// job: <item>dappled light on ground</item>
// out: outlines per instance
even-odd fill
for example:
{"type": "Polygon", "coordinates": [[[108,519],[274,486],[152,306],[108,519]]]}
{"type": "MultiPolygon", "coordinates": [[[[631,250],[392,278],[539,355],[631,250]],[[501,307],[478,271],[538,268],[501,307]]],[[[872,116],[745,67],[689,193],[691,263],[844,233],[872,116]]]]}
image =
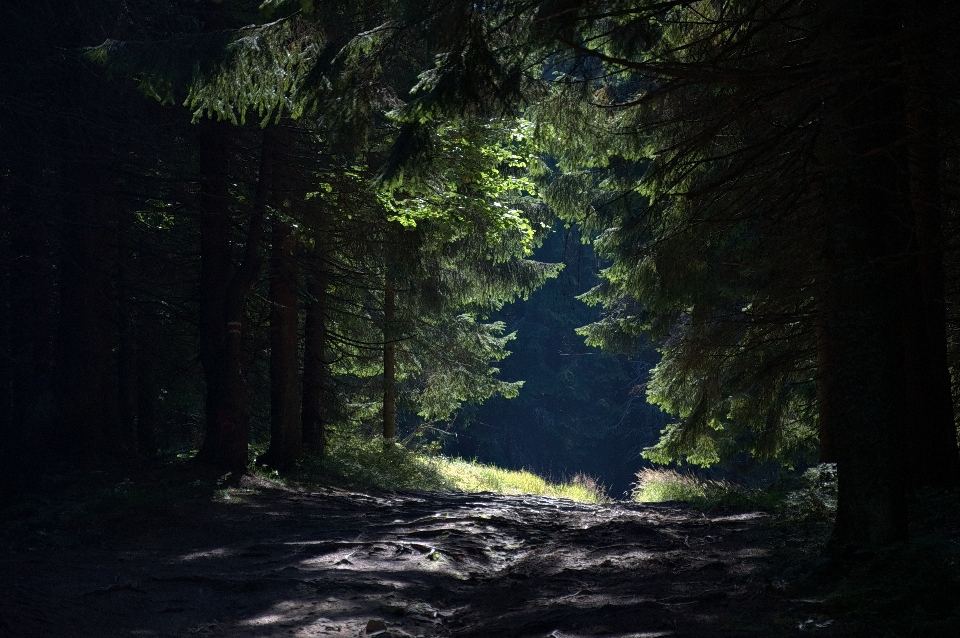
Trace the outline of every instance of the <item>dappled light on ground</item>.
{"type": "Polygon", "coordinates": [[[132,520],[126,534],[105,540],[100,546],[15,553],[0,559],[0,569],[11,576],[0,587],[0,628],[17,627],[17,636],[88,636],[355,637],[455,636],[459,637],[644,638],[667,636],[768,636],[813,617],[807,605],[782,598],[761,576],[769,533],[763,514],[707,514],[675,505],[587,504],[538,496],[420,493],[366,495],[338,490],[296,491],[248,476],[229,500],[177,505],[171,514],[144,528],[132,520]]]}

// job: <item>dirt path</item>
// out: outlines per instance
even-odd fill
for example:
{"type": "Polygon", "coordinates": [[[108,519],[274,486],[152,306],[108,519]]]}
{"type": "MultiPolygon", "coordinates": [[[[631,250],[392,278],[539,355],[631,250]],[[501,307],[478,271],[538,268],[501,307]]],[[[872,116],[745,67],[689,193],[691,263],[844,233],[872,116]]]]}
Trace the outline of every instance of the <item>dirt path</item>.
{"type": "Polygon", "coordinates": [[[769,559],[768,532],[761,514],[709,515],[673,506],[585,505],[557,499],[497,495],[399,494],[372,496],[336,490],[309,493],[281,488],[248,476],[229,500],[161,509],[149,520],[137,519],[101,547],[23,552],[0,558],[0,635],[14,637],[309,636],[539,637],[778,636],[799,634],[798,624],[810,619],[804,629],[815,629],[820,620],[800,601],[791,602],[763,581],[759,571],[769,559]]]}

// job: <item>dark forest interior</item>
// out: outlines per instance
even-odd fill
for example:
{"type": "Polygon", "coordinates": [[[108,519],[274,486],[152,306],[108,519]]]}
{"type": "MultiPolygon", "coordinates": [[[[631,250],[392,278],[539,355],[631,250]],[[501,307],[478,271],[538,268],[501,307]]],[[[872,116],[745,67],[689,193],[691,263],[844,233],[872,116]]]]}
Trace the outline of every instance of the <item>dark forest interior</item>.
{"type": "MultiPolygon", "coordinates": [[[[245,550],[239,533],[222,545],[171,526],[169,555],[245,551],[293,560],[277,547],[315,533],[342,550],[347,519],[313,520],[312,508],[344,508],[376,522],[341,568],[389,579],[383,552],[437,567],[429,620],[413,627],[360,616],[383,612],[336,607],[352,620],[296,627],[302,635],[955,635],[960,626],[960,4],[946,0],[37,0],[0,6],[0,504],[6,569],[19,570],[29,552],[138,551],[133,531],[180,507],[219,530],[202,502],[241,527],[260,507],[279,522],[295,510],[308,525],[245,550]],[[619,589],[632,561],[649,560],[634,578],[676,589],[671,598],[650,593],[647,618],[619,589]],[[473,591],[496,600],[530,567],[511,626],[490,624],[495,604],[469,602],[473,591]],[[418,523],[388,513],[435,508],[464,525],[413,541],[418,523]],[[586,574],[568,593],[550,580],[580,559],[586,574]],[[624,604],[636,622],[607,623],[599,609],[624,604]],[[674,605],[703,606],[695,625],[674,617],[674,605]]],[[[0,636],[55,635],[26,617],[43,613],[41,581],[9,581],[12,599],[0,607],[0,636]]],[[[267,635],[234,613],[210,635],[267,635]]],[[[143,636],[193,631],[216,606],[143,636]]],[[[112,630],[110,602],[96,613],[106,614],[75,635],[112,630]]],[[[343,591],[371,597],[359,575],[343,591]]],[[[124,630],[135,631],[135,604],[124,610],[124,630]]],[[[77,575],[73,587],[112,587],[77,575]]],[[[214,571],[169,577],[220,578],[214,571]]]]}

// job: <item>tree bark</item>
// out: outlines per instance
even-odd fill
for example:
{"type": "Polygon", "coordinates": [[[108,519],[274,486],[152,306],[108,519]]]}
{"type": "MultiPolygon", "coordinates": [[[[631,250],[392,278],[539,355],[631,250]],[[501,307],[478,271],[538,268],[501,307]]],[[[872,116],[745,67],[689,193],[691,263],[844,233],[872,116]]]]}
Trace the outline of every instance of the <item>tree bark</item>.
{"type": "Polygon", "coordinates": [[[225,133],[221,130],[209,130],[200,143],[210,146],[201,150],[201,357],[207,382],[207,431],[198,459],[220,468],[237,473],[246,472],[250,421],[245,385],[242,374],[242,330],[245,319],[246,300],[261,267],[260,249],[267,203],[273,174],[273,137],[269,128],[264,131],[257,187],[241,264],[230,275],[229,270],[229,196],[226,167],[227,152],[225,133]],[[210,267],[204,272],[205,259],[210,267]]]}
{"type": "Polygon", "coordinates": [[[228,125],[205,121],[200,123],[197,139],[199,147],[199,184],[200,258],[201,266],[199,300],[199,349],[206,387],[205,404],[205,436],[198,457],[202,462],[213,464],[218,455],[221,437],[220,413],[223,401],[226,340],[225,297],[230,275],[229,235],[230,225],[228,166],[228,125]]]}
{"type": "Polygon", "coordinates": [[[385,278],[384,303],[384,320],[383,335],[384,339],[383,356],[383,438],[387,440],[395,438],[396,406],[395,377],[395,292],[393,279],[389,271],[385,278]]]}
{"type": "Polygon", "coordinates": [[[940,187],[939,120],[935,88],[938,57],[936,39],[932,37],[929,20],[935,19],[938,2],[927,1],[912,3],[907,26],[914,32],[906,47],[904,71],[907,89],[906,122],[911,142],[908,147],[909,166],[910,222],[914,230],[915,259],[911,263],[916,272],[911,281],[913,298],[905,321],[915,333],[910,341],[915,350],[908,359],[907,377],[912,380],[908,441],[910,453],[909,471],[912,487],[960,488],[960,459],[954,418],[947,350],[944,256],[944,239],[940,187]]]}
{"type": "MultiPolygon", "coordinates": [[[[157,433],[157,407],[159,392],[156,380],[156,370],[163,351],[158,343],[160,335],[158,328],[160,318],[152,307],[141,299],[137,306],[135,373],[136,421],[136,435],[138,456],[142,459],[154,458],[158,450],[157,433]]],[[[142,281],[147,281],[151,265],[142,251],[137,260],[137,276],[142,281]]]]}
{"type": "Polygon", "coordinates": [[[117,270],[116,274],[117,288],[118,364],[118,391],[120,442],[126,454],[132,458],[138,455],[138,443],[136,419],[137,413],[137,358],[135,304],[130,284],[133,256],[130,241],[132,213],[122,211],[118,213],[117,228],[117,270]]]}
{"type": "Polygon", "coordinates": [[[3,238],[0,259],[7,267],[3,274],[0,331],[0,442],[0,481],[9,486],[14,483],[26,485],[41,473],[41,457],[47,453],[53,438],[50,429],[51,380],[53,371],[54,341],[57,325],[55,311],[58,302],[56,261],[50,243],[50,222],[53,218],[45,196],[49,189],[38,153],[40,140],[22,130],[8,142],[19,151],[15,160],[9,163],[9,172],[3,182],[3,196],[7,203],[6,214],[0,222],[0,232],[3,238]]]}
{"type": "Polygon", "coordinates": [[[835,177],[836,198],[828,222],[828,277],[825,304],[830,366],[826,373],[828,408],[840,426],[836,431],[838,479],[838,510],[832,541],[836,547],[878,547],[907,539],[907,505],[902,461],[904,406],[901,380],[904,363],[901,323],[902,303],[897,284],[902,252],[902,228],[898,223],[904,208],[905,160],[896,148],[904,133],[902,92],[887,74],[898,63],[898,54],[884,44],[894,39],[900,25],[898,2],[874,3],[864,1],[845,4],[831,25],[842,46],[872,51],[874,67],[859,70],[856,77],[844,79],[832,100],[834,160],[848,162],[835,177]]]}
{"type": "Polygon", "coordinates": [[[141,329],[136,369],[136,430],[138,454],[142,458],[151,458],[155,456],[157,451],[156,429],[157,397],[158,393],[150,347],[147,343],[147,339],[151,338],[151,332],[141,329]]]}
{"type": "Polygon", "coordinates": [[[819,315],[820,324],[817,328],[818,356],[818,372],[817,381],[818,405],[819,463],[836,463],[837,459],[836,446],[836,433],[838,426],[832,407],[836,400],[829,397],[828,393],[836,388],[827,381],[829,371],[831,367],[831,354],[832,350],[827,325],[828,318],[821,308],[819,315]]]}
{"type": "Polygon", "coordinates": [[[312,454],[322,457],[326,446],[325,422],[327,411],[325,392],[326,388],[326,365],[325,361],[326,335],[327,281],[322,246],[323,237],[318,234],[313,252],[311,266],[306,274],[308,296],[305,323],[304,364],[302,413],[304,447],[312,454]]]}
{"type": "Polygon", "coordinates": [[[285,220],[275,217],[273,221],[270,293],[270,328],[271,434],[270,445],[263,462],[274,468],[285,469],[292,467],[302,454],[302,437],[298,379],[298,325],[296,239],[289,223],[285,220]]]}
{"type": "Polygon", "coordinates": [[[57,442],[63,445],[69,459],[85,466],[95,466],[114,459],[119,448],[119,437],[116,364],[114,359],[115,333],[115,316],[111,275],[114,269],[110,222],[110,215],[114,208],[109,196],[113,188],[105,158],[110,151],[97,141],[88,139],[82,127],[70,134],[64,165],[64,223],[61,238],[60,283],[60,307],[55,388],[57,412],[57,442]]]}

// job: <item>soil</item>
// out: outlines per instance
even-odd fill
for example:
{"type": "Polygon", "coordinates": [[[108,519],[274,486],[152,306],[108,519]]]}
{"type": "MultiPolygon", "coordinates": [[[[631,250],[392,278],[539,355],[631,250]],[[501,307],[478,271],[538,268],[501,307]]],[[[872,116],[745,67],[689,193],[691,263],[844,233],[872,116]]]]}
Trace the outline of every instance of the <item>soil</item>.
{"type": "Polygon", "coordinates": [[[238,485],[212,499],[172,502],[111,519],[111,528],[72,547],[29,547],[0,556],[0,636],[16,637],[331,637],[359,636],[617,638],[836,635],[838,624],[818,613],[816,601],[791,600],[775,579],[774,533],[766,514],[750,511],[706,513],[676,504],[644,505],[620,502],[596,506],[552,498],[488,494],[394,493],[366,494],[333,488],[291,489],[247,475],[238,485]]]}

